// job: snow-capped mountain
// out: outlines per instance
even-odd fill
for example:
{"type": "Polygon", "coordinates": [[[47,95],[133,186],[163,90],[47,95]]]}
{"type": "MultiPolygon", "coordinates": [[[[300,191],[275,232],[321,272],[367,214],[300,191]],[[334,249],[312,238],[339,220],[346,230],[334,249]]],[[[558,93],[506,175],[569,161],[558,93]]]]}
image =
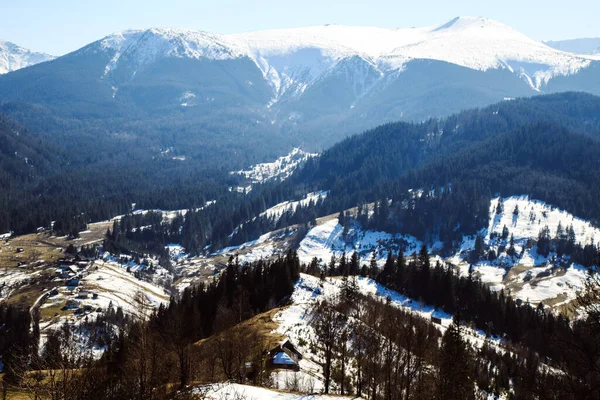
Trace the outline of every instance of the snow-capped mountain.
{"type": "Polygon", "coordinates": [[[407,28],[391,29],[330,25],[301,28],[260,31],[240,34],[224,35],[179,29],[155,29],[126,31],[111,35],[98,42],[100,49],[111,53],[112,57],[105,69],[106,73],[118,68],[123,60],[140,68],[150,65],[158,59],[164,57],[219,60],[227,60],[247,57],[255,63],[271,86],[275,101],[291,88],[297,94],[302,92],[319,78],[329,73],[343,60],[359,57],[379,72],[401,71],[410,60],[422,59],[442,61],[480,71],[492,69],[506,69],[527,79],[535,89],[541,89],[543,82],[555,75],[570,75],[590,65],[591,58],[559,51],[532,39],[499,22],[479,17],[458,17],[442,25],[419,28],[407,28]]]}
{"type": "Polygon", "coordinates": [[[566,53],[531,39],[500,22],[478,17],[459,17],[440,25],[397,29],[329,25],[225,35],[191,30],[156,28],[115,33],[45,65],[36,66],[33,70],[0,79],[0,96],[6,101],[28,102],[48,107],[53,114],[82,117],[89,116],[106,120],[119,115],[129,119],[143,115],[172,117],[184,124],[187,119],[238,120],[248,129],[299,134],[302,139],[291,141],[288,145],[310,142],[313,151],[333,143],[347,134],[359,132],[385,122],[404,120],[417,121],[487,105],[504,99],[567,91],[583,91],[600,95],[600,56],[566,53]]]}
{"type": "Polygon", "coordinates": [[[21,47],[13,43],[0,40],[0,74],[3,74],[23,68],[54,59],[55,57],[45,53],[34,52],[30,50],[21,47]]]}

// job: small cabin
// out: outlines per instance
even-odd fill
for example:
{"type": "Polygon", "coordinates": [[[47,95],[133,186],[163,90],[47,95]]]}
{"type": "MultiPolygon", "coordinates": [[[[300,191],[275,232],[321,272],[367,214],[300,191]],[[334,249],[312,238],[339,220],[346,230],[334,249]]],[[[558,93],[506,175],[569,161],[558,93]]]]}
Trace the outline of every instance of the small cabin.
{"type": "Polygon", "coordinates": [[[442,325],[442,320],[441,318],[432,316],[431,318],[431,322],[439,325],[442,325]]]}
{"type": "Polygon", "coordinates": [[[299,362],[302,358],[302,355],[288,339],[286,339],[268,352],[269,356],[269,366],[273,369],[285,369],[299,371],[300,369],[299,362]]]}
{"type": "Polygon", "coordinates": [[[78,287],[79,285],[79,279],[72,279],[67,282],[67,286],[72,287],[78,287]]]}
{"type": "Polygon", "coordinates": [[[90,293],[86,291],[80,291],[77,296],[78,299],[88,299],[90,297],[90,293]]]}

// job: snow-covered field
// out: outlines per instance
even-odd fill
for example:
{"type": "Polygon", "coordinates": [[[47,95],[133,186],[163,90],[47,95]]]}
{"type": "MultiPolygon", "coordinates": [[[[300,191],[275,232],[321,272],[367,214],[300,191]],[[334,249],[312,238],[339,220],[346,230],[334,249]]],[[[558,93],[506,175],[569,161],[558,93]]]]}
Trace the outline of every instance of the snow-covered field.
{"type": "Polygon", "coordinates": [[[11,294],[21,286],[27,283],[27,281],[40,275],[41,271],[30,271],[20,268],[0,268],[0,301],[7,299],[11,294]]]}
{"type": "MultiPolygon", "coordinates": [[[[285,232],[277,233],[270,233],[272,232],[261,235],[258,239],[236,246],[231,246],[223,249],[213,254],[213,255],[225,255],[227,256],[236,255],[241,263],[257,261],[261,259],[267,259],[276,254],[285,253],[285,250],[282,250],[275,246],[275,240],[284,238],[286,236],[285,232]]],[[[295,232],[291,231],[292,235],[295,232]]]]}
{"type": "Polygon", "coordinates": [[[94,263],[93,271],[82,279],[83,287],[98,294],[98,299],[89,301],[93,301],[95,306],[99,306],[106,309],[111,301],[114,307],[121,307],[125,313],[142,316],[146,314],[154,308],[156,308],[162,303],[168,303],[169,299],[169,295],[163,288],[152,283],[137,279],[130,273],[128,273],[126,267],[117,264],[112,262],[106,262],[99,260],[94,263]]]}
{"type": "MultiPolygon", "coordinates": [[[[586,277],[586,269],[580,265],[574,264],[565,255],[561,258],[550,252],[547,258],[537,254],[537,246],[527,247],[527,242],[536,241],[540,230],[547,226],[553,238],[556,234],[559,224],[565,232],[569,227],[573,227],[577,243],[581,245],[600,242],[600,230],[589,223],[564,211],[540,201],[532,200],[525,196],[515,196],[502,199],[496,198],[491,201],[489,227],[480,232],[488,248],[496,252],[498,258],[493,261],[480,261],[474,265],[475,275],[495,290],[504,289],[514,297],[534,304],[545,302],[552,306],[566,304],[574,300],[586,277]],[[507,240],[500,239],[505,225],[514,238],[516,255],[512,257],[501,251],[500,246],[508,247],[507,240]],[[502,201],[503,212],[497,214],[498,201],[502,201]],[[516,207],[519,213],[513,213],[516,207]],[[510,273],[514,267],[519,267],[510,273]]],[[[298,254],[302,262],[308,263],[315,257],[326,265],[332,256],[339,258],[344,252],[349,256],[354,250],[360,254],[361,264],[368,263],[374,250],[376,252],[377,262],[380,266],[384,263],[388,249],[398,250],[398,243],[402,243],[408,256],[418,250],[423,244],[413,237],[406,235],[393,236],[386,232],[364,231],[358,226],[351,227],[344,236],[343,228],[338,222],[338,218],[329,218],[310,230],[299,245],[298,254]]],[[[470,264],[467,256],[474,249],[475,237],[465,237],[455,255],[443,260],[457,267],[462,275],[468,275],[470,264]]],[[[431,251],[435,251],[441,243],[435,243],[431,251]]]]}
{"type": "MultiPolygon", "coordinates": [[[[526,196],[514,196],[502,199],[492,199],[490,209],[490,220],[487,228],[480,232],[488,249],[496,252],[497,257],[494,261],[483,260],[474,264],[475,275],[494,290],[502,290],[516,298],[535,304],[540,302],[553,307],[569,303],[574,300],[586,277],[586,268],[572,263],[567,256],[557,257],[551,252],[547,258],[537,254],[537,246],[527,246],[527,242],[535,242],[541,229],[547,226],[553,238],[560,224],[564,231],[572,227],[578,244],[600,243],[600,230],[588,222],[543,202],[530,199],[526,196]],[[508,256],[503,248],[508,248],[507,239],[500,239],[505,225],[510,235],[514,236],[516,256],[508,256]],[[499,201],[502,201],[502,213],[496,213],[499,201]],[[513,213],[516,207],[519,213],[513,213]]],[[[388,233],[366,230],[354,223],[345,233],[336,216],[318,218],[318,225],[310,229],[297,248],[301,262],[310,263],[315,256],[325,266],[334,255],[338,259],[345,252],[348,257],[355,251],[359,254],[361,265],[369,262],[374,251],[378,265],[382,266],[390,249],[397,252],[401,245],[408,256],[420,250],[423,243],[409,235],[392,235],[388,233]]],[[[212,255],[240,255],[240,262],[249,262],[268,258],[285,252],[288,246],[282,232],[264,234],[257,240],[220,250],[212,255]]],[[[461,274],[467,275],[470,267],[469,256],[475,245],[475,237],[465,237],[454,255],[444,259],[437,256],[433,258],[455,266],[461,274]]],[[[265,211],[263,215],[278,218],[284,213],[297,207],[327,196],[327,191],[308,194],[303,200],[283,202],[265,211]]],[[[442,244],[436,241],[429,251],[435,252],[442,244]]],[[[286,234],[294,235],[293,231],[286,234]]]]}
{"type": "MultiPolygon", "coordinates": [[[[269,389],[233,383],[225,383],[200,387],[194,390],[195,393],[204,395],[207,399],[214,400],[337,400],[348,399],[351,397],[332,396],[313,394],[305,394],[287,393],[269,389]]],[[[360,399],[355,397],[353,399],[360,399]]]]}

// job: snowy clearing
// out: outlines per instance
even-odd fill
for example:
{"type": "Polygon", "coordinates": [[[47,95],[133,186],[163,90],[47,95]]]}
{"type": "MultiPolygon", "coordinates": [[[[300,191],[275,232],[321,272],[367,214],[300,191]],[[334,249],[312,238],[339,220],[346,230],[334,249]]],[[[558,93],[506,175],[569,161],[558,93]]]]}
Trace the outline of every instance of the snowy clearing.
{"type": "Polygon", "coordinates": [[[360,399],[355,397],[329,396],[328,395],[287,393],[269,389],[233,383],[225,383],[199,387],[193,391],[198,394],[204,394],[208,399],[215,400],[235,399],[254,400],[338,400],[354,398],[355,399],[360,399]]]}

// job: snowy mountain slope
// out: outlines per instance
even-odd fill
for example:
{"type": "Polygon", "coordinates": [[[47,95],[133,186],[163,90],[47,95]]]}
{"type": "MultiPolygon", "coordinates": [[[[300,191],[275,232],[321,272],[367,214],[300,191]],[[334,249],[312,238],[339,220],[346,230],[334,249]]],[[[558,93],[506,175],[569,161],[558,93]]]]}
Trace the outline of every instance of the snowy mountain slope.
{"type": "Polygon", "coordinates": [[[4,74],[13,71],[43,62],[53,60],[55,57],[45,53],[34,52],[30,50],[21,47],[13,43],[0,40],[0,74],[4,74]]]}
{"type": "MultiPolygon", "coordinates": [[[[111,301],[114,306],[123,308],[123,311],[132,315],[143,315],[149,313],[152,309],[157,308],[162,303],[168,303],[169,293],[162,287],[156,284],[137,279],[123,266],[115,262],[97,260],[95,263],[98,269],[85,276],[82,280],[82,286],[90,290],[97,291],[99,295],[97,300],[92,302],[95,306],[100,305],[105,309],[111,301]]],[[[135,268],[129,268],[132,272],[135,268]]],[[[166,274],[166,271],[161,271],[166,274]]]]}
{"type": "Polygon", "coordinates": [[[343,60],[356,57],[384,71],[401,70],[406,63],[415,59],[438,60],[482,71],[505,68],[519,75],[525,75],[533,81],[536,89],[540,89],[544,80],[555,75],[570,75],[590,65],[590,58],[560,51],[527,37],[505,25],[489,19],[477,17],[458,17],[440,26],[392,29],[330,25],[301,28],[262,31],[225,35],[180,29],[163,29],[133,30],[116,33],[99,41],[96,47],[111,54],[110,62],[105,66],[105,75],[118,68],[124,62],[134,66],[132,77],[140,69],[161,58],[167,57],[197,59],[224,60],[247,57],[255,63],[272,88],[274,101],[278,100],[289,90],[299,94],[343,60]]]}
{"type": "Polygon", "coordinates": [[[234,48],[233,43],[223,43],[219,36],[204,32],[179,29],[162,29],[153,28],[146,30],[132,30],[116,33],[106,37],[98,42],[101,49],[112,54],[112,58],[105,68],[105,75],[118,68],[122,61],[135,65],[134,75],[140,69],[150,64],[160,58],[170,57],[198,59],[203,58],[218,60],[233,59],[241,56],[242,52],[234,48]]]}
{"type": "Polygon", "coordinates": [[[254,183],[263,183],[274,180],[278,180],[282,181],[288,178],[295,170],[306,162],[310,158],[317,156],[317,153],[309,153],[304,151],[299,148],[294,148],[288,155],[282,156],[272,162],[262,163],[252,166],[247,170],[231,171],[230,175],[238,175],[243,177],[247,180],[246,185],[233,188],[239,192],[250,191],[254,183]]]}
{"type": "MultiPolygon", "coordinates": [[[[460,273],[466,276],[471,265],[476,276],[495,290],[503,289],[516,298],[536,304],[542,302],[547,305],[555,307],[567,305],[575,298],[577,291],[581,289],[587,273],[584,267],[572,262],[568,255],[558,256],[553,250],[546,256],[539,254],[536,244],[540,231],[546,227],[554,238],[560,225],[564,238],[572,226],[576,244],[583,246],[600,241],[600,230],[588,222],[543,202],[530,199],[526,196],[514,196],[502,199],[502,211],[497,213],[499,198],[491,199],[489,227],[481,232],[488,252],[494,252],[494,260],[481,260],[473,263],[469,256],[475,247],[475,237],[466,237],[456,253],[448,257],[438,259],[456,267],[460,273]],[[515,255],[507,254],[511,235],[514,237],[515,255]],[[505,225],[508,230],[508,238],[501,238],[505,225]],[[519,214],[514,214],[516,207],[519,214]]],[[[354,250],[358,252],[362,264],[367,264],[375,251],[378,265],[382,266],[389,250],[397,252],[401,245],[406,255],[411,255],[418,251],[422,243],[411,236],[364,230],[356,224],[345,232],[335,216],[320,218],[316,227],[312,228],[300,242],[297,251],[301,261],[308,264],[315,256],[324,267],[333,255],[339,259],[344,252],[348,257],[354,250]]],[[[441,247],[440,242],[428,247],[434,254],[441,247]]]]}
{"type": "Polygon", "coordinates": [[[321,191],[307,194],[303,199],[296,201],[286,201],[269,208],[259,215],[261,216],[265,216],[269,218],[275,218],[279,219],[284,213],[289,212],[294,212],[298,206],[307,207],[311,202],[315,203],[327,197],[329,191],[321,191]]]}
{"type": "Polygon", "coordinates": [[[397,48],[383,58],[392,65],[396,65],[404,63],[406,59],[430,59],[444,61],[474,69],[484,71],[490,69],[506,68],[519,74],[525,73],[536,81],[536,89],[540,87],[541,81],[536,77],[544,72],[566,75],[574,73],[581,68],[589,66],[590,61],[570,54],[557,51],[541,43],[531,39],[507,26],[492,20],[476,17],[459,17],[435,29],[427,31],[423,39],[397,48]]]}
{"type": "Polygon", "coordinates": [[[120,57],[125,55],[138,59],[139,64],[147,63],[159,56],[197,58],[207,58],[217,60],[236,58],[246,56],[254,60],[265,74],[272,68],[279,72],[292,71],[300,66],[308,70],[313,77],[318,76],[338,61],[354,55],[396,69],[406,59],[430,59],[444,61],[480,70],[505,67],[508,61],[535,63],[558,67],[573,64],[585,65],[586,58],[560,51],[532,39],[499,22],[479,17],[458,17],[440,26],[391,29],[332,25],[276,30],[259,31],[240,34],[223,35],[180,29],[163,29],[133,30],[113,34],[99,41],[103,49],[112,49],[118,56],[112,65],[117,64],[120,57]]]}
{"type": "MultiPolygon", "coordinates": [[[[496,198],[491,201],[489,227],[481,233],[489,251],[495,252],[496,258],[490,261],[479,261],[473,265],[474,271],[481,280],[497,290],[503,289],[516,298],[535,304],[542,303],[555,307],[567,305],[575,299],[577,291],[583,289],[583,283],[587,276],[587,270],[582,266],[572,262],[569,256],[556,254],[553,250],[546,256],[539,253],[538,247],[535,243],[541,230],[547,227],[552,238],[556,237],[560,224],[562,236],[566,238],[568,229],[573,228],[575,243],[581,246],[598,242],[600,238],[600,230],[586,221],[576,217],[571,214],[540,201],[532,200],[527,196],[513,196],[505,199],[496,198]],[[508,255],[511,235],[514,239],[515,256],[508,255]],[[505,226],[508,231],[508,238],[502,238],[502,232],[505,226]],[[502,201],[501,212],[498,214],[498,204],[502,201]]],[[[474,247],[474,238],[466,238],[455,255],[446,260],[459,268],[462,274],[468,274],[470,263],[467,255],[474,247]]]]}
{"type": "MultiPolygon", "coordinates": [[[[452,255],[441,257],[435,254],[444,246],[438,241],[427,244],[434,260],[442,262],[457,269],[458,273],[467,276],[472,265],[475,276],[495,290],[503,290],[515,298],[535,304],[542,303],[555,308],[569,305],[582,287],[587,274],[586,268],[572,261],[570,256],[550,251],[547,256],[541,255],[536,244],[541,230],[547,227],[553,239],[556,235],[560,225],[563,237],[572,227],[575,244],[582,246],[600,241],[600,230],[588,222],[565,211],[523,195],[510,197],[502,199],[501,212],[497,212],[500,198],[491,199],[489,226],[480,232],[486,248],[486,256],[475,262],[470,258],[475,246],[475,238],[467,235],[452,255]],[[510,237],[514,239],[514,255],[509,254],[510,237]],[[507,230],[507,236],[503,238],[504,226],[507,230]],[[493,259],[488,259],[487,254],[493,254],[493,259]]],[[[378,266],[383,267],[389,250],[396,254],[401,247],[407,257],[418,252],[423,243],[412,236],[364,229],[357,223],[351,222],[347,230],[339,224],[338,213],[316,219],[318,223],[301,237],[295,227],[267,233],[255,240],[236,246],[228,247],[209,255],[190,259],[184,255],[183,265],[191,271],[200,262],[213,268],[224,265],[230,256],[238,256],[241,263],[280,256],[292,248],[296,249],[301,262],[308,265],[315,257],[323,269],[333,256],[339,260],[344,253],[349,258],[354,251],[358,253],[361,265],[368,265],[375,254],[378,266]]],[[[301,201],[281,203],[263,213],[273,218],[280,218],[283,212],[324,196],[327,192],[312,193],[301,201]]],[[[178,253],[177,263],[182,262],[178,253]]],[[[356,209],[347,211],[356,213],[356,209]]]]}
{"type": "Polygon", "coordinates": [[[500,235],[504,226],[508,226],[509,232],[514,235],[516,243],[523,243],[529,238],[536,238],[542,228],[548,227],[552,235],[556,234],[559,224],[565,231],[569,226],[573,226],[577,243],[584,245],[591,242],[600,243],[600,230],[592,225],[588,221],[578,218],[567,212],[549,205],[544,202],[531,199],[527,196],[522,196],[513,196],[502,199],[496,198],[491,201],[490,212],[491,218],[486,238],[488,242],[492,233],[500,235]],[[501,200],[503,212],[498,214],[496,210],[501,200]],[[514,214],[516,208],[519,212],[514,214]]]}
{"type": "MultiPolygon", "coordinates": [[[[322,369],[320,365],[324,361],[321,354],[315,351],[315,347],[310,343],[318,343],[313,322],[315,306],[320,302],[324,300],[335,303],[342,293],[342,279],[338,277],[329,277],[324,280],[302,273],[295,285],[291,300],[291,304],[275,315],[272,319],[280,325],[275,332],[285,336],[292,342],[303,355],[300,365],[300,373],[311,376],[315,379],[317,385],[322,384],[322,369]]],[[[389,302],[389,304],[426,320],[437,319],[436,329],[443,333],[452,323],[452,316],[442,311],[423,304],[386,288],[369,278],[358,277],[356,281],[358,290],[362,295],[375,299],[389,302]]],[[[481,348],[485,343],[502,352],[507,351],[496,337],[486,337],[485,333],[464,326],[461,332],[464,338],[475,348],[481,348]]],[[[349,340],[349,346],[354,345],[349,340]]]]}
{"type": "Polygon", "coordinates": [[[388,250],[392,249],[397,251],[401,244],[404,248],[406,253],[411,254],[419,250],[423,244],[413,237],[406,235],[392,235],[385,232],[362,230],[360,226],[353,226],[344,236],[344,229],[338,222],[338,218],[322,218],[323,223],[311,229],[300,243],[298,249],[298,256],[303,263],[310,263],[314,256],[326,265],[332,256],[339,258],[344,252],[348,256],[355,251],[359,254],[362,264],[367,263],[375,250],[379,264],[383,264],[388,250]]]}

